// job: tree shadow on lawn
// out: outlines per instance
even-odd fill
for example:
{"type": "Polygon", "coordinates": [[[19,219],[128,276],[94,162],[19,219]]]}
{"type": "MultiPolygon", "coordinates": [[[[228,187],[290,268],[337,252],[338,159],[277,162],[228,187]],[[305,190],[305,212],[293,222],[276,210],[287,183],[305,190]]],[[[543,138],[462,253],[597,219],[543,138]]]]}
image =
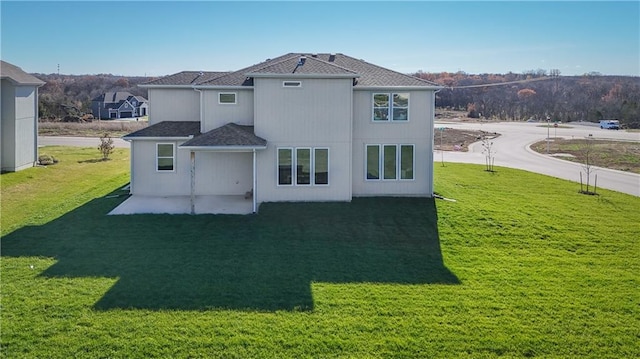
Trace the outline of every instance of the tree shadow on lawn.
{"type": "Polygon", "coordinates": [[[424,284],[431,283],[458,284],[460,280],[444,266],[438,236],[436,207],[433,199],[405,198],[358,198],[349,203],[266,203],[261,206],[259,215],[240,216],[228,215],[148,215],[106,216],[122,199],[106,197],[95,200],[43,226],[24,227],[2,238],[2,257],[33,256],[54,257],[58,261],[42,273],[43,277],[117,277],[117,282],[95,305],[95,309],[129,308],[198,310],[217,308],[267,311],[284,310],[313,310],[311,282],[424,284]]]}

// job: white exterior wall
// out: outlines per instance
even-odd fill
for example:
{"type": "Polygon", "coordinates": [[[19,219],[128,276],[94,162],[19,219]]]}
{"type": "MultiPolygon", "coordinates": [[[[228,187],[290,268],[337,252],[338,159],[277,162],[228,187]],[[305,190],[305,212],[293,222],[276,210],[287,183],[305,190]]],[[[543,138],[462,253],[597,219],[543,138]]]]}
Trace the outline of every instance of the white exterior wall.
{"type": "Polygon", "coordinates": [[[16,171],[33,166],[37,159],[37,90],[35,86],[15,86],[7,81],[3,80],[1,89],[2,95],[2,110],[1,139],[2,164],[1,166],[3,171],[16,171]]]}
{"type": "Polygon", "coordinates": [[[433,106],[433,91],[407,91],[395,89],[374,90],[354,90],[353,158],[353,196],[432,196],[432,170],[433,106]],[[365,144],[414,144],[414,180],[383,180],[369,181],[365,180],[365,144]],[[409,92],[409,121],[373,122],[373,93],[409,92]]]}
{"type": "Polygon", "coordinates": [[[3,171],[13,171],[15,167],[15,88],[12,84],[5,80],[2,80],[0,92],[1,96],[1,131],[0,135],[1,141],[1,166],[3,171]]]}
{"type": "Polygon", "coordinates": [[[203,133],[225,125],[232,122],[241,125],[253,125],[254,108],[253,103],[253,92],[251,89],[243,90],[207,90],[203,90],[203,110],[204,112],[202,128],[203,133]],[[219,104],[219,93],[236,93],[236,104],[219,104]]]}
{"type": "Polygon", "coordinates": [[[253,173],[252,169],[253,158],[253,154],[249,152],[196,152],[195,162],[196,164],[196,175],[195,182],[196,195],[243,195],[252,189],[253,185],[253,173]]]}
{"type": "Polygon", "coordinates": [[[192,89],[156,89],[148,88],[149,100],[149,126],[164,121],[200,121],[200,102],[199,93],[192,89]]]}
{"type": "Polygon", "coordinates": [[[185,141],[159,141],[133,140],[131,143],[131,194],[136,195],[161,196],[190,195],[190,170],[191,166],[190,161],[190,155],[188,151],[181,150],[177,147],[185,141]],[[173,172],[158,172],[156,169],[156,143],[174,143],[176,151],[176,158],[173,172]]]}
{"type": "Polygon", "coordinates": [[[318,79],[254,78],[254,118],[256,135],[266,139],[268,143],[268,148],[257,152],[257,169],[258,187],[255,193],[257,202],[280,201],[351,201],[351,162],[352,84],[352,79],[318,79]],[[278,166],[277,159],[277,151],[278,147],[329,147],[329,186],[278,186],[277,181],[278,166]],[[283,88],[283,80],[302,81],[302,88],[283,88]]]}

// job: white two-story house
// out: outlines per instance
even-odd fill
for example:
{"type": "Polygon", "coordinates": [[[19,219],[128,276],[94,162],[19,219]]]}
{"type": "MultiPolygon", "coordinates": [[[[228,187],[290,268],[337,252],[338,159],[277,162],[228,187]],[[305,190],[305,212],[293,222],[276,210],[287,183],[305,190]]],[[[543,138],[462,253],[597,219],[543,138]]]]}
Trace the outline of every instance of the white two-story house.
{"type": "Polygon", "coordinates": [[[123,137],[131,142],[131,195],[135,196],[190,197],[192,213],[198,213],[195,198],[202,196],[244,196],[251,200],[254,213],[262,202],[285,201],[349,201],[356,196],[433,196],[433,126],[435,93],[440,87],[433,83],[371,64],[342,54],[307,54],[291,53],[233,72],[182,72],[141,85],[149,90],[149,127],[123,137]]]}

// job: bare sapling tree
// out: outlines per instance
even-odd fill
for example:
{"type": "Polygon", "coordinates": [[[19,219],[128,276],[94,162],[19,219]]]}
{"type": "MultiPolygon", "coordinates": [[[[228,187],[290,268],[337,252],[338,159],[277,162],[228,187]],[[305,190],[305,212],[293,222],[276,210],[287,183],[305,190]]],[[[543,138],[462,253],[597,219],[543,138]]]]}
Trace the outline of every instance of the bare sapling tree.
{"type": "Polygon", "coordinates": [[[597,179],[597,175],[595,175],[594,183],[593,187],[593,191],[590,191],[590,183],[591,175],[595,172],[592,163],[594,153],[593,138],[591,133],[589,136],[585,138],[585,141],[581,151],[584,158],[584,162],[582,164],[582,169],[584,169],[580,173],[580,193],[584,194],[593,195],[597,194],[596,189],[597,179]],[[586,176],[586,189],[583,183],[583,171],[586,176]]]}
{"type": "Polygon", "coordinates": [[[109,158],[110,154],[114,152],[115,147],[113,139],[112,139],[108,133],[105,133],[104,135],[100,137],[100,144],[97,149],[101,152],[103,161],[107,161],[109,158]]]}
{"type": "Polygon", "coordinates": [[[493,141],[486,134],[482,136],[482,145],[483,149],[482,152],[485,156],[486,171],[490,172],[494,172],[494,163],[496,151],[493,147],[493,141]]]}

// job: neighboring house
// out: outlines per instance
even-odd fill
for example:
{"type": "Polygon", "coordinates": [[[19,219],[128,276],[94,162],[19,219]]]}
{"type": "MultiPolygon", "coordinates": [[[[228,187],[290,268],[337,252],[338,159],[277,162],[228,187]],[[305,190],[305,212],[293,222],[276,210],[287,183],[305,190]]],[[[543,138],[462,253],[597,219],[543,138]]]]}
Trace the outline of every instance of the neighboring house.
{"type": "Polygon", "coordinates": [[[148,100],[140,96],[135,96],[128,92],[121,91],[119,92],[107,92],[97,97],[92,100],[92,113],[95,118],[104,119],[114,119],[140,117],[148,115],[148,100]]]}
{"type": "Polygon", "coordinates": [[[193,214],[195,196],[218,195],[252,196],[254,213],[261,202],[280,201],[348,201],[357,196],[416,196],[431,197],[433,192],[433,126],[435,93],[440,87],[433,83],[371,64],[342,54],[297,54],[291,53],[233,72],[182,72],[140,85],[148,89],[151,108],[148,127],[123,137],[131,142],[131,192],[133,196],[190,196],[193,214]]]}
{"type": "Polygon", "coordinates": [[[36,165],[38,152],[38,88],[46,83],[25,72],[20,68],[4,61],[0,61],[1,103],[0,135],[1,167],[1,172],[12,172],[21,170],[36,165]]]}

